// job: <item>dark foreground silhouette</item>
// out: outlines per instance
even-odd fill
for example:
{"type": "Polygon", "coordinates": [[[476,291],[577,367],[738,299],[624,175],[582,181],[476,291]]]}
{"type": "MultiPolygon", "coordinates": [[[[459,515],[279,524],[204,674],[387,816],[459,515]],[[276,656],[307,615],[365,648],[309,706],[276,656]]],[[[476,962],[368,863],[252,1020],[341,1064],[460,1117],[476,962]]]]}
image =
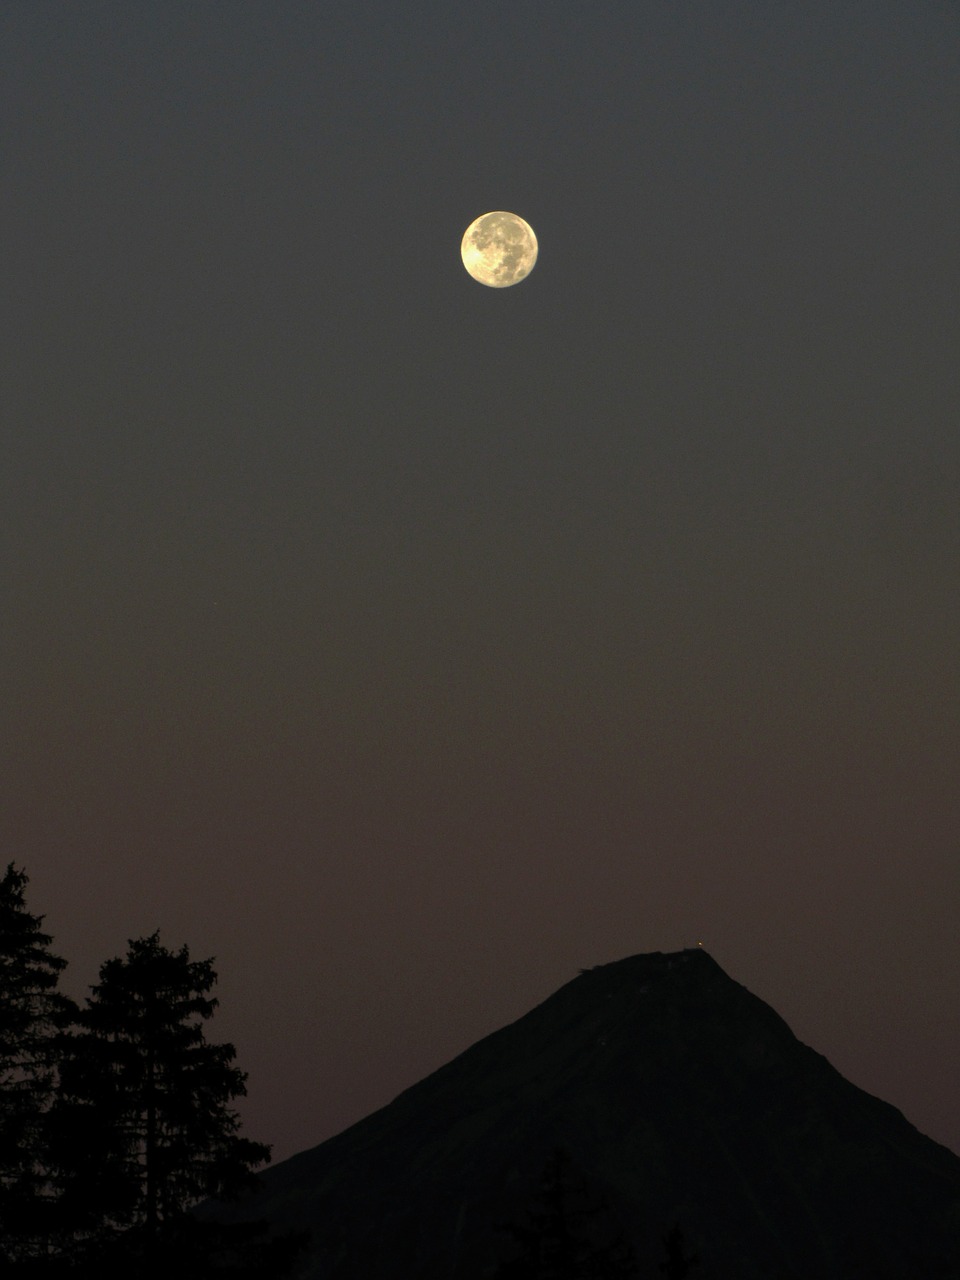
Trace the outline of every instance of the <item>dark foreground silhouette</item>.
{"type": "Polygon", "coordinates": [[[264,1223],[250,1220],[228,1224],[194,1218],[190,1211],[200,1199],[233,1195],[256,1184],[255,1168],[269,1159],[269,1147],[243,1137],[233,1102],[245,1093],[245,1074],[235,1067],[233,1045],[208,1043],[204,1029],[219,1003],[211,993],[217,977],[210,960],[192,960],[186,947],[170,952],[156,934],[131,941],[126,955],[105,962],[83,1008],[58,992],[65,961],[51,951],[51,939],[25,905],[26,873],[10,864],[0,880],[0,1275],[11,1278],[131,1276],[139,1280],[223,1277],[270,1280],[289,1274],[305,1240],[302,1233],[273,1239],[264,1223]]]}

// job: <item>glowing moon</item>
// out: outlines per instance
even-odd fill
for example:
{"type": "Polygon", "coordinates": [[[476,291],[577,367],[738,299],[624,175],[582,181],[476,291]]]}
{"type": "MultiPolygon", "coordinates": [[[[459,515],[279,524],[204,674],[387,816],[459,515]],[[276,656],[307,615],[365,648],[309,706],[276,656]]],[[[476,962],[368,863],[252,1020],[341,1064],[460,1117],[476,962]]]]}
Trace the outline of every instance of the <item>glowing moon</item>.
{"type": "Polygon", "coordinates": [[[534,267],[538,252],[538,242],[533,230],[524,219],[513,213],[502,211],[493,211],[480,216],[472,222],[465,232],[461,243],[461,255],[464,267],[475,280],[490,287],[501,288],[513,285],[524,279],[534,267]]]}

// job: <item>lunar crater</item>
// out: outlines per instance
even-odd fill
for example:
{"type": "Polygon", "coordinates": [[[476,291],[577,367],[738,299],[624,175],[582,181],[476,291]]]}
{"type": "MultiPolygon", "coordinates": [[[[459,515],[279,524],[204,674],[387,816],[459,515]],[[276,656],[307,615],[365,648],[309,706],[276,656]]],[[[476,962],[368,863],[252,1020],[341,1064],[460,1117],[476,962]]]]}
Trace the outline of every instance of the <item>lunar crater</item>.
{"type": "Polygon", "coordinates": [[[461,244],[461,255],[464,267],[475,280],[490,287],[502,288],[517,284],[530,273],[537,260],[538,244],[536,236],[529,224],[518,215],[505,211],[493,211],[476,218],[465,231],[461,244]]]}

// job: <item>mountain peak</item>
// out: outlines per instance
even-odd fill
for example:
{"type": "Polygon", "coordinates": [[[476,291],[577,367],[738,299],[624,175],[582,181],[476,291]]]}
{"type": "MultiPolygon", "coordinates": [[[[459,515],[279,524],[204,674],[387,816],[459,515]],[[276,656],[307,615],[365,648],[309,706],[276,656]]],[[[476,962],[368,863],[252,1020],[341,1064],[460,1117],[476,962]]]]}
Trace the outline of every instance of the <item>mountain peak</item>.
{"type": "Polygon", "coordinates": [[[472,1280],[495,1276],[510,1244],[496,1225],[522,1216],[551,1152],[563,1150],[635,1252],[643,1274],[655,1275],[663,1238],[677,1223],[701,1258],[704,1280],[792,1277],[796,1280],[905,1280],[909,1277],[960,1277],[960,1159],[915,1130],[897,1110],[846,1082],[821,1055],[798,1041],[780,1015],[727,975],[699,945],[679,952],[640,954],[585,970],[528,1013],[477,1043],[374,1114],[333,1138],[265,1173],[262,1191],[239,1212],[315,1232],[311,1276],[400,1280],[440,1275],[472,1280]]]}

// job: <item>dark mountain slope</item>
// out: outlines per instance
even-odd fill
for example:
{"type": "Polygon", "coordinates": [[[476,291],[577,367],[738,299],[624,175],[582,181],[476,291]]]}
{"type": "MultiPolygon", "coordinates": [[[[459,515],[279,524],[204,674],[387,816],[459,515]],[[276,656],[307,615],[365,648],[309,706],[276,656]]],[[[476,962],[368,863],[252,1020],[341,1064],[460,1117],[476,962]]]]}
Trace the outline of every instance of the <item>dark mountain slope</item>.
{"type": "Polygon", "coordinates": [[[846,1082],[823,1057],[798,1041],[775,1012],[726,975],[704,951],[636,956],[584,972],[518,1021],[492,1034],[361,1122],[319,1146],[278,1165],[264,1176],[262,1190],[230,1215],[267,1217],[278,1227],[310,1227],[315,1237],[307,1275],[328,1280],[405,1280],[493,1276],[511,1241],[495,1224],[518,1219],[552,1148],[565,1147],[575,1167],[610,1208],[607,1217],[634,1245],[643,1276],[657,1277],[662,1235],[677,1221],[701,1259],[700,1280],[854,1280],[922,1280],[960,1276],[960,1158],[917,1132],[897,1110],[846,1082]]]}

